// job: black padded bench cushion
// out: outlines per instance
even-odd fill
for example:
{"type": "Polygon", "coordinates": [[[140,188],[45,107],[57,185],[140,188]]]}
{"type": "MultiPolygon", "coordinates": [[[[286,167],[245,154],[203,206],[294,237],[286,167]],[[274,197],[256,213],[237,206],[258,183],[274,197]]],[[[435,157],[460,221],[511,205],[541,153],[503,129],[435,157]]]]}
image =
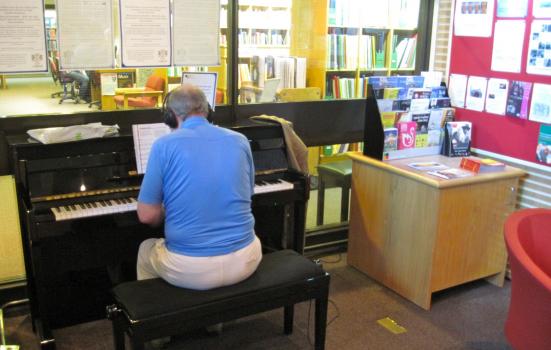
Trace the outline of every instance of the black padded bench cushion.
{"type": "Polygon", "coordinates": [[[322,268],[306,258],[292,250],[283,250],[264,255],[262,260],[256,272],[246,280],[237,284],[205,291],[190,290],[173,286],[161,279],[154,279],[122,283],[113,288],[112,292],[115,299],[132,320],[142,320],[172,313],[176,310],[184,310],[191,307],[229,299],[238,296],[242,297],[252,292],[257,293],[261,290],[283,285],[297,283],[312,278],[326,275],[322,268]]]}

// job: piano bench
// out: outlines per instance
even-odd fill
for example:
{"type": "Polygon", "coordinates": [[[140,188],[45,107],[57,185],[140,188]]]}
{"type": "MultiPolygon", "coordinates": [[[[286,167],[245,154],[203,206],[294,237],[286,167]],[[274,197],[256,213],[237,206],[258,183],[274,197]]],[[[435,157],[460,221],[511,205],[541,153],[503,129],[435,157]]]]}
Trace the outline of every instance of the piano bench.
{"type": "Polygon", "coordinates": [[[125,349],[125,332],[134,350],[143,350],[146,342],[154,339],[178,334],[187,331],[282,307],[284,308],[284,334],[291,334],[293,326],[294,303],[315,299],[315,349],[324,349],[330,276],[318,265],[292,250],[282,250],[264,255],[257,270],[251,277],[237,284],[205,291],[191,290],[173,286],[161,279],[154,279],[126,282],[115,286],[111,291],[116,303],[107,307],[108,318],[112,321],[115,349],[120,350],[125,349]]]}
{"type": "Polygon", "coordinates": [[[323,225],[324,217],[325,195],[325,189],[332,187],[341,187],[341,213],[340,218],[341,222],[348,221],[349,201],[349,194],[351,186],[352,162],[350,159],[327,163],[318,165],[317,169],[318,173],[318,187],[316,224],[319,226],[323,225]]]}

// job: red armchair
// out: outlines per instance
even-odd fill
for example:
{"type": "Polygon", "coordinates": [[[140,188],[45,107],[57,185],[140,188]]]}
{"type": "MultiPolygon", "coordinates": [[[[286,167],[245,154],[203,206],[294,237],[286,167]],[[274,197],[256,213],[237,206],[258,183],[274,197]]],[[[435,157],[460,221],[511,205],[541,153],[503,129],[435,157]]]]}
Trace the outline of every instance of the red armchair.
{"type": "Polygon", "coordinates": [[[122,108],[127,109],[128,107],[139,108],[145,108],[158,106],[162,105],[163,93],[164,93],[165,81],[161,76],[151,75],[147,80],[144,88],[123,88],[115,90],[115,96],[114,98],[117,108],[122,108]]]}
{"type": "Polygon", "coordinates": [[[518,350],[528,349],[533,350],[551,349],[551,209],[524,209],[513,213],[508,218],[505,224],[505,239],[510,258],[510,264],[512,276],[511,298],[507,320],[505,326],[505,333],[508,340],[513,347],[518,350]]]}

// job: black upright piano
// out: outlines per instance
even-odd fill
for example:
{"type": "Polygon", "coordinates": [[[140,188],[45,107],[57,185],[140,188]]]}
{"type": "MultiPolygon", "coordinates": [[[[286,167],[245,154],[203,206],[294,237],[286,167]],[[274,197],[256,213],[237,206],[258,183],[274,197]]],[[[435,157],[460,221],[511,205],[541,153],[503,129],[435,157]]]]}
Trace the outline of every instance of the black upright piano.
{"type": "MultiPolygon", "coordinates": [[[[136,257],[139,245],[144,239],[162,236],[162,228],[152,228],[139,223],[135,209],[142,177],[137,174],[133,139],[130,134],[111,137],[45,145],[30,140],[25,136],[9,136],[10,155],[15,177],[33,329],[40,338],[42,349],[56,348],[51,330],[105,317],[105,306],[111,303],[108,291],[116,283],[135,278],[136,257]]],[[[247,136],[251,145],[256,170],[255,179],[257,183],[252,205],[256,223],[255,230],[261,241],[265,252],[287,248],[303,252],[306,208],[309,191],[308,179],[304,174],[290,169],[287,162],[286,149],[281,127],[273,124],[259,124],[233,128],[247,136]]]]}

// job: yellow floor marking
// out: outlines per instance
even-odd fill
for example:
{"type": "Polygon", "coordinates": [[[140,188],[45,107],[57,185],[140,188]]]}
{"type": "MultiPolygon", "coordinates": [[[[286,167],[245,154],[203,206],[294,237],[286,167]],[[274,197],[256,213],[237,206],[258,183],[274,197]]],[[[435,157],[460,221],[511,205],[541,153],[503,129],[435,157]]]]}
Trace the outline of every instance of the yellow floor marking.
{"type": "Polygon", "coordinates": [[[385,318],[377,320],[377,323],[386,329],[394,334],[399,334],[407,332],[407,329],[401,326],[395,322],[395,321],[388,317],[385,318]]]}

